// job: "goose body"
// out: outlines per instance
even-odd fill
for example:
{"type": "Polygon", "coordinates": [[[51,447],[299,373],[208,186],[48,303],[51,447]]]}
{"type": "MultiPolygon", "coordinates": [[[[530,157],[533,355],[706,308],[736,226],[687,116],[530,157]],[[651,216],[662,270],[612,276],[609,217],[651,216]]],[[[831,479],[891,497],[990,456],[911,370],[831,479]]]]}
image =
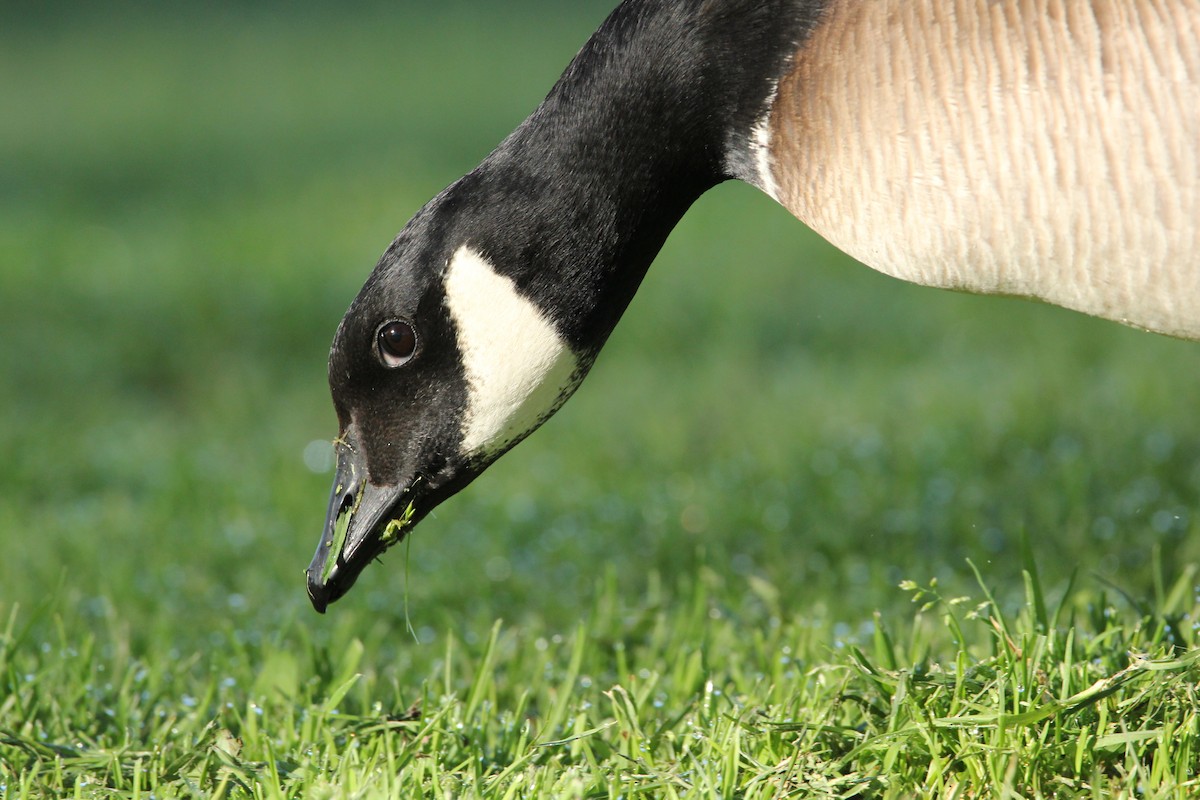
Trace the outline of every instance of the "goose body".
{"type": "Polygon", "coordinates": [[[367,563],[556,411],[581,382],[671,229],[699,194],[729,178],[756,185],[845,252],[877,270],[924,285],[1031,297],[1161,333],[1200,340],[1200,0],[625,0],[591,38],[538,109],[481,164],[420,210],[386,251],[339,326],[330,355],[330,382],[340,427],[335,481],[324,533],[308,573],[309,595],[318,611],[346,592],[367,563]]]}
{"type": "Polygon", "coordinates": [[[976,0],[870,0],[834,3],[784,76],[767,124],[768,163],[765,185],[776,199],[840,249],[875,269],[916,283],[979,292],[1026,296],[1158,332],[1189,338],[1200,338],[1200,6],[1192,1],[1028,0],[989,3],[976,0]]]}

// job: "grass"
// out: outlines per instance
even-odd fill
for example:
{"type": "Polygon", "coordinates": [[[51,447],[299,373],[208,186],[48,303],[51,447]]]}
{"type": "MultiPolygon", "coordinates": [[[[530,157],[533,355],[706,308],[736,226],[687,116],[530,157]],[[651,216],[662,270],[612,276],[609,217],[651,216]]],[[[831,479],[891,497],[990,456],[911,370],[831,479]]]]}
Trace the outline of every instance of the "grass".
{"type": "Polygon", "coordinates": [[[718,573],[707,571],[670,589],[660,582],[631,605],[611,575],[592,591],[588,616],[567,635],[498,623],[473,644],[449,633],[425,675],[387,674],[368,667],[370,646],[348,631],[332,646],[318,645],[295,626],[286,639],[227,645],[166,668],[140,660],[120,630],[78,641],[62,630],[39,647],[10,618],[0,662],[9,676],[5,713],[25,719],[21,728],[4,731],[6,797],[93,796],[404,797],[429,795],[511,797],[1044,796],[1193,797],[1199,785],[1193,769],[1200,744],[1194,627],[1178,623],[1195,613],[1191,570],[1186,570],[1158,610],[1076,605],[1074,594],[1052,604],[1033,573],[1027,573],[1027,602],[1010,617],[983,586],[975,598],[943,596],[936,586],[905,585],[922,608],[901,638],[878,616],[861,644],[840,639],[828,620],[770,612],[779,599],[773,587],[757,581],[750,589],[758,601],[733,610],[713,603],[726,590],[718,573]]]}
{"type": "Polygon", "coordinates": [[[213,6],[163,13],[134,4],[9,20],[0,37],[0,116],[0,449],[0,688],[0,797],[562,797],[995,796],[1188,797],[1197,794],[1196,645],[1200,430],[1196,347],[1020,301],[966,297],[905,286],[850,263],[748,187],[724,186],[702,200],[675,233],[583,390],[557,417],[365,574],[325,618],[308,609],[302,579],[324,515],[333,424],[322,368],[334,326],[376,257],[405,218],[515,126],[607,10],[600,2],[572,8],[452,5],[438,12],[385,7],[213,6]]]}

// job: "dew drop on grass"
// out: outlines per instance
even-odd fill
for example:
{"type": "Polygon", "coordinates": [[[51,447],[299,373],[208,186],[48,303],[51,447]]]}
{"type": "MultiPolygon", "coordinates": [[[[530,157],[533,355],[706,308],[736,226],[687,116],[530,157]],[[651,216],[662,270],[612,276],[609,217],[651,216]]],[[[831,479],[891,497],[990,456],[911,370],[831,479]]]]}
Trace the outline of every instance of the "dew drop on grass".
{"type": "Polygon", "coordinates": [[[513,496],[508,500],[505,510],[510,521],[519,524],[531,523],[536,517],[538,512],[538,505],[529,494],[522,493],[513,496]]]}
{"type": "Polygon", "coordinates": [[[485,564],[485,572],[488,578],[494,582],[502,582],[508,579],[512,573],[510,562],[506,558],[497,555],[489,558],[485,564]]]}
{"type": "Polygon", "coordinates": [[[693,534],[699,534],[703,533],[707,530],[709,523],[708,511],[702,506],[694,504],[685,507],[680,515],[680,526],[687,532],[693,534]]]}
{"type": "Polygon", "coordinates": [[[334,448],[328,440],[313,440],[306,445],[303,451],[302,459],[306,467],[315,474],[325,474],[332,470],[334,462],[334,448]]]}
{"type": "Polygon", "coordinates": [[[769,505],[762,511],[762,524],[769,530],[777,533],[785,530],[790,521],[790,512],[788,508],[785,504],[777,502],[769,505]]]}
{"type": "Polygon", "coordinates": [[[986,527],[980,536],[981,540],[984,546],[990,553],[997,554],[1002,553],[1007,546],[1007,537],[1003,530],[996,527],[986,527]]]}
{"type": "Polygon", "coordinates": [[[1110,517],[1104,516],[1100,516],[1092,523],[1091,530],[1093,537],[1102,541],[1107,541],[1112,539],[1116,533],[1116,524],[1110,517]]]}
{"type": "Polygon", "coordinates": [[[1157,533],[1164,534],[1171,532],[1172,528],[1176,526],[1177,521],[1181,519],[1179,515],[1168,509],[1160,509],[1153,514],[1151,521],[1152,526],[1157,533]]]}
{"type": "Polygon", "coordinates": [[[1169,431],[1159,430],[1150,433],[1145,438],[1143,444],[1145,452],[1150,458],[1159,463],[1165,462],[1171,455],[1175,447],[1175,439],[1169,431]]]}

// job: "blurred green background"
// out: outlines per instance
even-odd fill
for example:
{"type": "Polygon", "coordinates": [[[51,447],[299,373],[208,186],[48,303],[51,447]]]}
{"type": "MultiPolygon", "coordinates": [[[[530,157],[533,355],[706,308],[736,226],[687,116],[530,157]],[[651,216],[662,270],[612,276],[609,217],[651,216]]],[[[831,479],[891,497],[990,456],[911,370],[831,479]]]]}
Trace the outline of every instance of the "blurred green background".
{"type": "Polygon", "coordinates": [[[850,262],[749,186],[724,185],[702,199],[672,237],[585,387],[545,428],[419,527],[409,546],[391,550],[325,618],[309,610],[302,578],[324,520],[334,419],[324,380],[326,350],[340,316],[391,237],[428,198],[476,163],[532,109],[609,8],[610,0],[576,3],[186,3],[11,7],[0,13],[0,381],[0,608],[19,606],[34,624],[82,631],[101,622],[126,632],[131,647],[184,655],[239,638],[375,630],[378,662],[422,664],[430,655],[403,632],[406,612],[423,644],[452,631],[484,637],[494,618],[565,631],[592,606],[602,580],[635,598],[660,581],[669,597],[709,567],[729,607],[771,601],[786,614],[834,619],[852,637],[874,610],[907,607],[902,578],[963,584],[972,558],[1005,597],[1020,588],[1020,541],[1027,536],[1047,584],[1058,587],[1076,569],[1085,585],[1149,593],[1156,557],[1168,572],[1197,558],[1200,458],[1198,347],[1032,303],[971,297],[904,285],[850,262]]]}

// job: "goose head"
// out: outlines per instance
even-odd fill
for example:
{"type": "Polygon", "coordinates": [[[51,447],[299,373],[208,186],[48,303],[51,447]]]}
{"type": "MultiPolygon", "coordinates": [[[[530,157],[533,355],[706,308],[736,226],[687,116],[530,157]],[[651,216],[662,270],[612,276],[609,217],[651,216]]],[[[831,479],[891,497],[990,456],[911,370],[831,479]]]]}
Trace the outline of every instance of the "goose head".
{"type": "Polygon", "coordinates": [[[518,284],[516,277],[497,270],[486,253],[487,233],[478,226],[470,203],[460,201],[467,188],[456,184],[415,217],[385,253],[343,319],[335,335],[329,362],[329,381],[339,424],[335,476],[322,538],[307,572],[309,598],[319,611],[348,591],[364,568],[444,500],[463,488],[500,456],[544,422],[577,387],[591,361],[569,345],[555,322],[518,284]]]}

